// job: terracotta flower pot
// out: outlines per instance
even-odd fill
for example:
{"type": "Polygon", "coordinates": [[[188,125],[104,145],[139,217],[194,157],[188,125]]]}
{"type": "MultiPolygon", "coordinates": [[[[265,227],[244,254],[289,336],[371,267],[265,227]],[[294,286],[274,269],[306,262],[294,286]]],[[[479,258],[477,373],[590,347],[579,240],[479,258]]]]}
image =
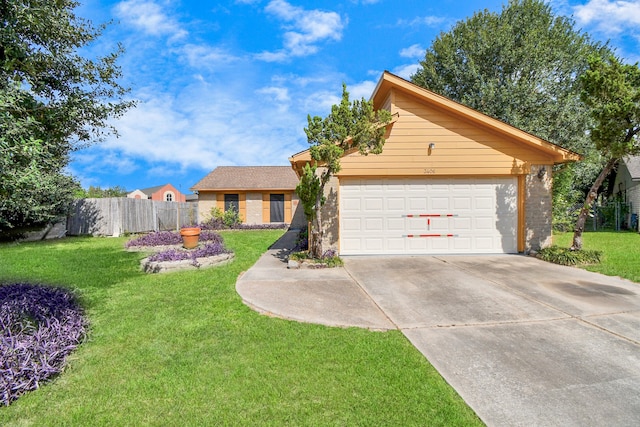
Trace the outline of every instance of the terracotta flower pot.
{"type": "Polygon", "coordinates": [[[179,230],[183,240],[183,247],[186,249],[192,249],[197,247],[201,230],[199,227],[186,227],[179,230]]]}

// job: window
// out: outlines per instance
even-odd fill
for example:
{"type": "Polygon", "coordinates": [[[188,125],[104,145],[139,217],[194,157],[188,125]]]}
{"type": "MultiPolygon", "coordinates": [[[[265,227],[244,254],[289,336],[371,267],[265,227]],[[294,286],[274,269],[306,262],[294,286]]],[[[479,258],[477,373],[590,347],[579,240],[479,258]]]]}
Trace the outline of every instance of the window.
{"type": "Polygon", "coordinates": [[[280,223],[284,222],[284,194],[270,194],[270,223],[280,223]]]}
{"type": "Polygon", "coordinates": [[[224,211],[234,210],[234,211],[239,213],[239,195],[237,194],[225,194],[224,197],[224,211]]]}
{"type": "Polygon", "coordinates": [[[170,202],[172,202],[174,198],[174,194],[172,192],[169,192],[165,193],[165,201],[170,202]]]}

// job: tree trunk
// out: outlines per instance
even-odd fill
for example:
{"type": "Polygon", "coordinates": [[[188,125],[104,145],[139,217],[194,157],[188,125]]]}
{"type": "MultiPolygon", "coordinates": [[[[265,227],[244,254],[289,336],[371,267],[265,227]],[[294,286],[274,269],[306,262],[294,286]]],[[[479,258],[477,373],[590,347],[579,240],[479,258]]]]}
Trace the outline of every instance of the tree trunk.
{"type": "Polygon", "coordinates": [[[597,196],[597,193],[604,180],[609,174],[618,161],[618,159],[610,159],[606,164],[589,191],[586,198],[583,206],[581,210],[574,229],[574,234],[571,248],[569,249],[573,251],[582,249],[582,235],[587,217],[593,202],[597,196]]]}
{"type": "Polygon", "coordinates": [[[314,258],[321,258],[323,252],[322,249],[323,238],[322,219],[322,208],[321,199],[316,201],[315,213],[315,217],[313,223],[311,232],[312,238],[310,248],[311,256],[314,258]]]}

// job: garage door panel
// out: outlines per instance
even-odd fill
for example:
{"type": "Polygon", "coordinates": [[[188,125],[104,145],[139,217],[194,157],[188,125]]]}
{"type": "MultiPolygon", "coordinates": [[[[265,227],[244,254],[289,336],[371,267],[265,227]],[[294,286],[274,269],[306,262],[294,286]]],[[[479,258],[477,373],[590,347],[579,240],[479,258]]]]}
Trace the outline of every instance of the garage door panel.
{"type": "Polygon", "coordinates": [[[362,229],[361,224],[361,219],[359,218],[345,218],[341,221],[341,225],[343,229],[343,230],[348,232],[351,231],[357,232],[361,230],[362,229]]]}
{"type": "Polygon", "coordinates": [[[472,229],[472,222],[471,218],[466,217],[454,217],[453,219],[452,217],[453,228],[452,226],[452,231],[456,232],[469,231],[472,229]]]}
{"type": "Polygon", "coordinates": [[[390,231],[397,231],[401,232],[405,230],[406,226],[406,220],[403,218],[388,218],[387,221],[387,225],[386,229],[390,231]]]}
{"type": "Polygon", "coordinates": [[[383,225],[384,221],[384,219],[380,217],[376,218],[369,217],[365,219],[365,231],[376,232],[378,232],[382,233],[384,229],[383,225]]]}
{"type": "Polygon", "coordinates": [[[475,220],[475,229],[479,231],[493,231],[495,228],[495,221],[493,217],[476,217],[475,220]]]}
{"type": "Polygon", "coordinates": [[[455,237],[457,238],[453,238],[453,249],[456,251],[470,252],[472,248],[472,238],[468,237],[455,237]]]}
{"type": "Polygon", "coordinates": [[[454,211],[465,210],[470,210],[472,205],[471,196],[466,196],[468,197],[454,197],[453,200],[453,207],[454,211]]]}
{"type": "Polygon", "coordinates": [[[364,202],[365,208],[365,210],[369,212],[374,211],[383,211],[384,203],[382,198],[375,198],[367,197],[364,202]]]}
{"type": "Polygon", "coordinates": [[[344,251],[348,253],[358,253],[362,251],[362,249],[361,240],[357,238],[356,239],[346,238],[342,238],[341,241],[341,251],[344,251]]]}
{"type": "Polygon", "coordinates": [[[447,237],[437,237],[433,238],[430,238],[431,249],[440,252],[450,252],[451,250],[450,246],[451,240],[451,238],[447,237]]]}
{"type": "Polygon", "coordinates": [[[492,197],[478,196],[474,197],[475,209],[485,209],[490,210],[495,209],[495,206],[492,197]]]}
{"type": "Polygon", "coordinates": [[[420,198],[414,197],[408,197],[408,209],[409,213],[418,214],[424,212],[427,208],[427,200],[423,194],[420,198]]]}
{"type": "Polygon", "coordinates": [[[447,197],[438,196],[434,196],[430,198],[431,206],[432,210],[437,211],[441,211],[445,213],[450,210],[450,199],[447,197]]]}
{"type": "Polygon", "coordinates": [[[394,212],[392,211],[397,211],[401,214],[402,214],[406,211],[405,204],[405,199],[400,197],[389,197],[387,198],[386,199],[386,207],[387,211],[394,212]]]}
{"type": "Polygon", "coordinates": [[[489,250],[493,248],[494,246],[494,238],[490,236],[486,236],[488,237],[476,237],[475,241],[475,245],[478,249],[483,250],[489,250]]]}
{"type": "Polygon", "coordinates": [[[386,240],[387,242],[387,249],[395,253],[404,253],[405,247],[405,240],[403,237],[397,238],[399,237],[391,237],[386,240]]]}
{"type": "Polygon", "coordinates": [[[340,193],[340,248],[342,254],[379,254],[484,253],[517,252],[517,184],[515,178],[483,179],[408,178],[404,179],[342,179],[340,193]],[[411,215],[423,215],[423,217],[411,217],[411,215]]]}

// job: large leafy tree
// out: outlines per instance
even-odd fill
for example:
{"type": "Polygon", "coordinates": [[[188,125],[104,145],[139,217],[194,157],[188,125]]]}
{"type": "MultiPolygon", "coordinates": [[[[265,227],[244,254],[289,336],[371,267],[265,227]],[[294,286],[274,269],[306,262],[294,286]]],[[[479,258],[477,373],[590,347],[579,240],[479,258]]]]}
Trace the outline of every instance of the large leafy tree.
{"type": "Polygon", "coordinates": [[[75,15],[74,10],[79,3],[72,0],[0,0],[0,233],[19,227],[42,225],[64,213],[79,185],[64,173],[71,151],[90,144],[115,131],[108,123],[109,119],[120,115],[134,104],[124,99],[127,90],[118,83],[121,71],[115,63],[122,49],[119,45],[112,54],[97,58],[85,58],[80,51],[98,38],[105,27],[95,27],[89,22],[75,15]]]}
{"type": "Polygon", "coordinates": [[[595,124],[590,133],[591,139],[604,160],[605,164],[588,193],[575,226],[571,250],[582,250],[582,234],[588,213],[600,187],[606,178],[624,156],[640,154],[640,70],[637,65],[622,64],[615,56],[611,55],[603,59],[599,57],[591,57],[589,61],[589,68],[581,77],[583,88],[582,97],[586,104],[592,107],[592,114],[595,124]]]}
{"type": "Polygon", "coordinates": [[[604,57],[610,53],[608,47],[593,41],[585,34],[576,29],[572,20],[554,14],[550,6],[539,0],[510,0],[498,14],[486,10],[478,12],[466,20],[459,22],[448,32],[440,34],[428,49],[419,69],[412,77],[413,82],[554,143],[585,155],[585,161],[565,168],[560,179],[569,185],[555,187],[564,191],[554,193],[554,204],[567,207],[575,202],[574,194],[584,194],[601,168],[602,160],[586,133],[591,123],[590,109],[581,99],[578,78],[587,68],[587,58],[592,55],[604,57]]]}
{"type": "Polygon", "coordinates": [[[350,101],[346,85],[343,85],[341,103],[332,106],[330,114],[325,118],[308,116],[308,126],[305,130],[310,147],[312,163],[305,166],[301,180],[296,189],[311,225],[310,236],[310,250],[313,257],[320,258],[323,254],[323,244],[324,230],[322,220],[322,207],[325,202],[325,188],[331,177],[341,170],[341,159],[347,150],[357,150],[361,155],[381,154],[385,140],[386,125],[391,121],[390,111],[382,110],[374,111],[372,101],[358,100],[350,101]]]}

